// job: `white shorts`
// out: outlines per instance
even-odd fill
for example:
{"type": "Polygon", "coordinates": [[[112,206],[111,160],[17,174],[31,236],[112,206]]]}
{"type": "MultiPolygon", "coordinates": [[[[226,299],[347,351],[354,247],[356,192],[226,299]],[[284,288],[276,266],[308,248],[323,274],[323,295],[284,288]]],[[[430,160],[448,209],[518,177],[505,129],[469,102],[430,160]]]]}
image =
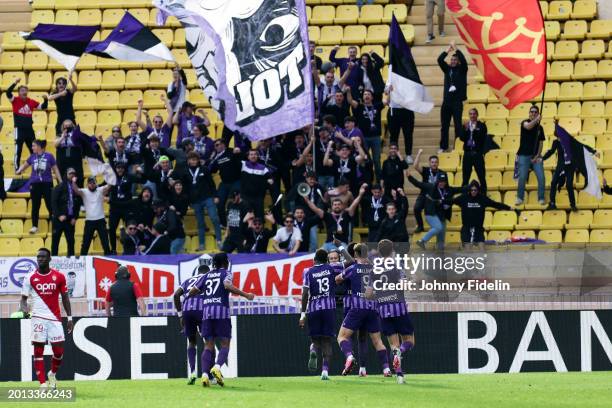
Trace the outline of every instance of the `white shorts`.
{"type": "Polygon", "coordinates": [[[31,319],[31,341],[39,343],[51,343],[62,342],[65,340],[63,327],[61,322],[57,321],[33,317],[31,319]]]}

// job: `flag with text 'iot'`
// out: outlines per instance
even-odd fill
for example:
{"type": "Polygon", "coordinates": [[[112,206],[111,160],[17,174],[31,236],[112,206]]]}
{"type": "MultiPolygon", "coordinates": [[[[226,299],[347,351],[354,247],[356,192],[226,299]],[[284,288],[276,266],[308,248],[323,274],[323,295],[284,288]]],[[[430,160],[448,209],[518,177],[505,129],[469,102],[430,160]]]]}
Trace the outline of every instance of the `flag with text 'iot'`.
{"type": "Polygon", "coordinates": [[[425,87],[422,83],[412,54],[398,23],[393,15],[390,29],[389,42],[389,55],[390,59],[389,72],[387,83],[391,103],[406,109],[423,114],[429,113],[434,106],[433,102],[429,96],[425,87]]]}
{"type": "Polygon", "coordinates": [[[479,71],[502,105],[509,110],[523,102],[531,100],[543,92],[546,81],[546,41],[543,20],[538,0],[446,0],[447,7],[462,39],[479,71]]]}
{"type": "Polygon", "coordinates": [[[308,54],[308,38],[305,0],[222,0],[211,2],[204,2],[197,0],[154,0],[154,5],[166,15],[175,16],[185,28],[186,47],[200,85],[209,102],[229,129],[240,132],[252,140],[259,140],[290,132],[313,123],[314,111],[311,71],[308,54]]]}

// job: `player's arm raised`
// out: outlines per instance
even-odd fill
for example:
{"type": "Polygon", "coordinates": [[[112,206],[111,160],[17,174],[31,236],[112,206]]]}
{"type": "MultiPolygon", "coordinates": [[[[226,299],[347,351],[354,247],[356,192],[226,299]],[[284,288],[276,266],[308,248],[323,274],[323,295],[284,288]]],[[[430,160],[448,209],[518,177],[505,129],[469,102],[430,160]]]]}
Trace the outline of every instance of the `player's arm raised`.
{"type": "Polygon", "coordinates": [[[62,299],[62,303],[67,316],[67,333],[71,333],[73,329],[73,323],[71,310],[71,306],[68,293],[67,291],[61,291],[60,294],[62,299]]]}
{"type": "Polygon", "coordinates": [[[232,293],[243,297],[249,300],[253,300],[256,296],[254,294],[245,292],[234,286],[232,282],[229,280],[224,280],[224,286],[226,290],[232,293]]]}

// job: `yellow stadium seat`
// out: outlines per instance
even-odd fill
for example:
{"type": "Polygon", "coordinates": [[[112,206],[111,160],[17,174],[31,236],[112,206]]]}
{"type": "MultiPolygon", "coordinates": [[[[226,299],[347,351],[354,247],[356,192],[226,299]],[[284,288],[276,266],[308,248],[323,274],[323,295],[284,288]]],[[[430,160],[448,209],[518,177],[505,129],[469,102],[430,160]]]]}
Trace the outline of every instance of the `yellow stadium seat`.
{"type": "MultiPolygon", "coordinates": [[[[599,134],[599,136],[597,136],[597,139],[595,148],[598,150],[612,150],[612,135],[608,134],[599,134]]],[[[604,119],[594,119],[586,122],[593,122],[597,121],[606,123],[604,119]]]]}
{"type": "Polygon", "coordinates": [[[595,0],[576,0],[573,5],[573,10],[571,14],[571,18],[576,19],[585,19],[590,20],[596,17],[597,11],[597,6],[595,0]]]}
{"type": "Polygon", "coordinates": [[[572,80],[587,80],[594,79],[597,75],[597,64],[595,60],[580,60],[575,63],[574,72],[572,76],[572,80]]]}
{"type": "Polygon", "coordinates": [[[605,51],[605,45],[603,41],[599,39],[597,40],[586,40],[582,42],[581,47],[581,51],[578,56],[579,59],[601,59],[605,51]]]}
{"type": "Polygon", "coordinates": [[[602,60],[598,62],[597,73],[597,78],[600,79],[612,79],[612,61],[610,60],[602,60]]]}
{"type": "Polygon", "coordinates": [[[174,57],[176,61],[182,68],[186,69],[191,67],[191,61],[187,53],[186,49],[172,49],[171,52],[174,57]]]}
{"type": "Polygon", "coordinates": [[[78,11],[78,25],[100,25],[102,20],[102,12],[98,9],[87,9],[78,11]]]}
{"type": "Polygon", "coordinates": [[[487,153],[485,157],[485,165],[488,170],[504,170],[506,165],[507,160],[507,154],[505,151],[497,150],[492,150],[487,153]]]}
{"type": "Polygon", "coordinates": [[[587,229],[572,229],[566,231],[564,243],[574,243],[578,244],[585,243],[589,242],[589,233],[587,229]]]}
{"type": "MultiPolygon", "coordinates": [[[[597,209],[599,204],[598,199],[590,194],[586,190],[581,190],[578,194],[577,200],[577,204],[579,208],[584,209],[597,209]]],[[[583,180],[581,184],[585,184],[583,180]]],[[[591,144],[592,147],[595,144],[591,144]]]]}
{"type": "Polygon", "coordinates": [[[134,109],[137,105],[139,100],[142,100],[143,94],[141,90],[125,90],[121,92],[119,97],[118,108],[121,109],[134,109]]]}
{"type": "Polygon", "coordinates": [[[455,150],[450,152],[443,152],[439,154],[439,167],[446,171],[456,171],[459,164],[459,155],[455,150]]]}
{"type": "Polygon", "coordinates": [[[97,66],[98,57],[93,55],[87,54],[85,54],[80,58],[78,63],[77,64],[76,69],[80,71],[85,70],[95,70],[97,66]]]}
{"type": "Polygon", "coordinates": [[[545,21],[545,29],[546,39],[549,40],[557,40],[560,34],[561,29],[560,27],[560,23],[557,21],[545,21]]]}
{"type": "Polygon", "coordinates": [[[101,26],[104,28],[113,28],[117,26],[119,22],[123,17],[125,12],[123,9],[105,9],[103,13],[101,26]]]}
{"type": "Polygon", "coordinates": [[[580,210],[578,211],[574,211],[570,212],[569,217],[569,221],[565,224],[565,228],[569,230],[570,229],[580,229],[589,228],[589,226],[593,221],[593,214],[591,210],[580,210]]]}
{"type": "Polygon", "coordinates": [[[414,25],[410,24],[401,24],[400,27],[407,43],[411,45],[414,41],[415,35],[415,29],[414,25]]]}
{"type": "Polygon", "coordinates": [[[502,175],[500,171],[487,171],[486,174],[487,187],[487,191],[492,190],[496,190],[500,188],[502,180],[502,175]]]}
{"type": "Polygon", "coordinates": [[[592,229],[608,229],[612,228],[612,210],[606,209],[599,209],[594,212],[593,216],[593,220],[589,227],[592,229]]]}
{"type": "Polygon", "coordinates": [[[556,44],[552,41],[547,41],[546,44],[546,50],[547,60],[549,61],[553,59],[554,49],[554,44],[556,44]]]}
{"type": "MultiPolygon", "coordinates": [[[[544,100],[548,102],[549,101],[556,101],[560,91],[560,84],[556,82],[547,82],[545,87],[545,91],[544,100]]],[[[538,100],[541,100],[541,94],[538,98],[538,100]]]]}
{"type": "Polygon", "coordinates": [[[102,73],[99,71],[79,71],[79,82],[78,84],[79,90],[96,90],[100,89],[101,84],[102,80],[102,73]]]}
{"type": "MultiPolygon", "coordinates": [[[[524,239],[528,238],[533,239],[537,238],[536,237],[535,231],[532,229],[524,229],[526,230],[521,230],[513,231],[511,235],[513,239],[514,238],[517,239],[517,238],[524,239]]],[[[511,247],[511,249],[522,249],[527,244],[523,243],[522,245],[516,245],[511,247]]]]}
{"type": "Polygon", "coordinates": [[[610,42],[608,46],[608,51],[603,55],[607,58],[612,58],[612,42],[610,42]]]}
{"type": "Polygon", "coordinates": [[[561,229],[565,226],[567,218],[567,213],[563,210],[547,210],[549,211],[544,211],[542,219],[541,228],[544,229],[561,229]]]}
{"type": "MultiPolygon", "coordinates": [[[[47,220],[45,219],[39,219],[38,226],[38,232],[35,234],[31,234],[28,236],[33,237],[42,237],[42,238],[46,237],[49,231],[49,224],[47,220]]],[[[29,232],[29,231],[32,227],[32,220],[30,219],[26,219],[23,225],[23,231],[25,232],[29,232]]],[[[44,204],[41,205],[44,207],[44,204]]]]}
{"type": "Polygon", "coordinates": [[[344,27],[342,42],[344,44],[363,44],[366,40],[367,30],[364,25],[349,25],[344,27]]]}
{"type": "Polygon", "coordinates": [[[589,33],[587,34],[587,38],[598,38],[606,40],[610,39],[612,31],[612,20],[594,20],[591,24],[589,33]]]}
{"type": "Polygon", "coordinates": [[[97,68],[103,70],[101,71],[108,70],[116,70],[121,68],[121,64],[125,61],[115,60],[117,59],[99,57],[97,63],[97,68]]]}
{"type": "Polygon", "coordinates": [[[556,60],[574,60],[577,58],[579,51],[578,43],[574,40],[563,40],[556,42],[554,50],[553,59],[556,60]]]}
{"type": "Polygon", "coordinates": [[[52,76],[51,72],[45,71],[31,71],[28,77],[28,85],[29,89],[36,91],[47,91],[51,88],[51,84],[52,76]]]}
{"type": "Polygon", "coordinates": [[[598,165],[599,168],[607,169],[612,168],[612,150],[606,150],[601,152],[602,156],[602,157],[598,165]]]}
{"type": "Polygon", "coordinates": [[[306,10],[307,20],[309,23],[312,16],[312,7],[310,6],[306,6],[306,10]]]}
{"type": "Polygon", "coordinates": [[[521,211],[520,215],[518,218],[518,223],[515,227],[515,229],[520,230],[526,230],[539,229],[542,223],[542,211],[533,210],[531,211],[521,211]]]}
{"type": "Polygon", "coordinates": [[[75,10],[57,10],[55,16],[55,24],[72,25],[78,25],[78,12],[75,10]]]}
{"type": "Polygon", "coordinates": [[[581,40],[585,38],[588,30],[587,27],[587,22],[583,20],[574,20],[565,22],[564,27],[564,31],[560,38],[564,39],[570,39],[581,40]]]}
{"type": "Polygon", "coordinates": [[[24,57],[22,52],[18,51],[8,51],[0,53],[0,71],[22,70],[24,61],[24,57]]]}
{"type": "Polygon", "coordinates": [[[34,10],[46,9],[50,9],[51,10],[54,8],[55,4],[55,0],[32,0],[31,5],[34,10]]]}
{"type": "MultiPolygon", "coordinates": [[[[94,126],[96,123],[97,119],[97,115],[95,111],[91,110],[80,110],[75,112],[75,118],[78,124],[81,124],[89,126],[94,126]]],[[[79,91],[74,95],[77,95],[81,92],[79,91]]],[[[94,100],[95,102],[95,97],[94,100]]]]}
{"type": "Polygon", "coordinates": [[[514,108],[510,111],[509,112],[508,118],[511,119],[523,119],[527,118],[529,114],[529,110],[532,106],[531,103],[521,103],[514,108]]]}
{"type": "MultiPolygon", "coordinates": [[[[343,35],[343,31],[342,27],[338,26],[322,26],[321,31],[320,37],[318,43],[322,45],[336,45],[342,42],[343,35]]],[[[329,54],[325,57],[327,58],[329,54]]]]}
{"type": "Polygon", "coordinates": [[[24,234],[24,229],[23,220],[19,219],[2,219],[0,222],[0,236],[7,238],[19,238],[24,234]]]}
{"type": "Polygon", "coordinates": [[[335,24],[345,25],[352,24],[356,24],[359,18],[359,10],[356,5],[341,5],[336,8],[335,16],[334,21],[335,24]]]}
{"type": "Polygon", "coordinates": [[[376,4],[369,5],[369,4],[361,7],[359,19],[359,24],[380,24],[383,18],[383,6],[376,4]]]}
{"type": "Polygon", "coordinates": [[[492,241],[498,242],[502,242],[502,243],[507,241],[510,240],[511,236],[511,232],[508,230],[492,230],[488,232],[487,236],[487,240],[492,241]]]}
{"type": "Polygon", "coordinates": [[[477,102],[481,102],[486,103],[488,99],[489,93],[489,86],[486,84],[469,84],[467,88],[467,96],[469,101],[473,103],[477,102]]]}
{"type": "Polygon", "coordinates": [[[504,119],[492,119],[486,121],[487,128],[489,133],[495,135],[505,135],[507,132],[507,121],[504,119]]]}
{"type": "Polygon", "coordinates": [[[564,117],[559,119],[559,125],[566,129],[570,134],[575,135],[581,132],[581,120],[580,118],[564,117]]]}
{"type": "Polygon", "coordinates": [[[128,11],[139,21],[144,25],[146,26],[148,24],[149,16],[150,12],[149,12],[148,8],[130,8],[128,11]]]}
{"type": "Polygon", "coordinates": [[[308,34],[309,40],[315,42],[313,43],[317,43],[320,37],[320,27],[316,26],[309,26],[308,29],[308,34]]]}
{"type": "Polygon", "coordinates": [[[309,23],[312,25],[316,25],[325,26],[333,24],[335,15],[335,7],[328,5],[323,5],[319,6],[315,6],[312,11],[312,16],[309,23]]]}
{"type": "Polygon", "coordinates": [[[74,10],[79,8],[79,0],[55,0],[55,2],[54,6],[56,10],[74,10]]]}
{"type": "MultiPolygon", "coordinates": [[[[49,210],[46,206],[43,199],[41,204],[39,213],[41,218],[45,219],[49,217],[49,210]]],[[[27,212],[26,216],[29,218],[31,216],[32,206],[32,202],[30,199],[28,202],[27,208],[27,212]]]]}
{"type": "Polygon", "coordinates": [[[96,104],[96,108],[101,109],[117,109],[119,104],[119,92],[115,91],[100,91],[97,93],[96,104]]]}
{"type": "Polygon", "coordinates": [[[446,224],[446,229],[452,231],[457,231],[461,229],[461,213],[458,211],[453,211],[451,215],[451,217],[450,221],[446,224]]]}
{"type": "Polygon", "coordinates": [[[563,102],[559,103],[557,115],[559,118],[564,117],[573,117],[580,116],[581,106],[580,102],[563,102]]]}
{"type": "Polygon", "coordinates": [[[80,110],[91,110],[96,108],[96,92],[92,91],[82,91],[80,90],[74,94],[73,103],[75,109],[80,110]]]}
{"type": "Polygon", "coordinates": [[[493,219],[491,227],[492,230],[513,230],[516,224],[517,218],[517,214],[513,211],[496,211],[493,215],[493,219]]]}
{"type": "Polygon", "coordinates": [[[149,87],[156,88],[166,88],[169,83],[172,82],[172,71],[168,70],[157,69],[150,72],[149,83],[149,87]]]}
{"type": "Polygon", "coordinates": [[[366,43],[371,44],[387,44],[389,36],[389,25],[370,25],[367,30],[366,43]]]}
{"type": "Polygon", "coordinates": [[[561,101],[576,100],[580,100],[582,96],[583,86],[582,82],[563,82],[560,86],[560,91],[557,100],[561,101]]]}
{"type": "Polygon", "coordinates": [[[162,42],[162,43],[168,47],[172,47],[173,45],[174,38],[174,34],[173,30],[166,28],[155,28],[157,29],[152,29],[153,34],[155,34],[162,42]]]}
{"type": "Polygon", "coordinates": [[[150,7],[151,3],[146,0],[100,0],[98,4],[98,8],[113,8],[124,7],[137,8],[150,7]]]}
{"type": "Polygon", "coordinates": [[[33,51],[29,51],[25,53],[25,56],[23,65],[23,69],[28,71],[35,70],[43,70],[47,68],[48,61],[48,57],[45,53],[41,52],[33,51]]]}
{"type": "Polygon", "coordinates": [[[4,200],[2,208],[2,218],[25,218],[27,214],[27,204],[25,199],[19,198],[8,198],[4,200]]]}
{"type": "Polygon", "coordinates": [[[125,89],[146,89],[149,84],[149,70],[129,70],[126,75],[125,82],[125,89]]]}
{"type": "Polygon", "coordinates": [[[40,23],[51,24],[55,23],[55,14],[53,10],[34,10],[32,13],[30,27],[33,28],[40,23]]]}
{"type": "Polygon", "coordinates": [[[385,23],[391,23],[392,17],[394,14],[396,19],[400,24],[405,22],[407,18],[407,6],[403,4],[389,4],[384,7],[382,22],[385,23]]]}
{"type": "Polygon", "coordinates": [[[548,11],[548,2],[546,1],[539,1],[540,8],[543,16],[545,20],[546,19],[548,11]]]}
{"type": "MultiPolygon", "coordinates": [[[[143,96],[143,100],[145,107],[149,109],[152,108],[163,108],[164,105],[160,98],[161,95],[165,95],[165,91],[159,90],[145,90],[143,96]]],[[[195,103],[194,100],[190,102],[195,103]]]]}
{"type": "Polygon", "coordinates": [[[17,238],[0,238],[0,255],[5,256],[19,256],[20,240],[17,238]]]}
{"type": "Polygon", "coordinates": [[[98,111],[97,118],[97,125],[107,125],[112,126],[121,123],[121,113],[116,110],[102,110],[98,111]]]}
{"type": "MultiPolygon", "coordinates": [[[[581,115],[584,118],[600,118],[604,117],[605,113],[605,104],[601,101],[591,101],[587,102],[583,102],[582,106],[581,115]]],[[[585,120],[585,122],[582,130],[585,132],[584,127],[592,120],[585,120]]]]}
{"type": "Polygon", "coordinates": [[[488,104],[487,107],[486,113],[485,115],[487,119],[504,119],[508,118],[509,111],[502,105],[500,104],[488,104]]]}
{"type": "Polygon", "coordinates": [[[603,81],[591,81],[589,82],[585,82],[583,87],[583,91],[582,100],[601,100],[605,99],[606,95],[606,83],[603,81]]]}
{"type": "Polygon", "coordinates": [[[546,79],[553,81],[565,81],[570,79],[574,69],[574,63],[571,61],[553,61],[550,65],[550,69],[546,79]]]}
{"type": "Polygon", "coordinates": [[[511,155],[515,154],[518,149],[519,145],[519,136],[514,136],[508,135],[504,137],[503,138],[500,146],[502,151],[504,151],[511,155]]]}
{"type": "Polygon", "coordinates": [[[1,49],[5,51],[18,50],[23,50],[25,47],[25,41],[18,32],[12,32],[8,31],[3,34],[2,41],[1,49]]]}
{"type": "Polygon", "coordinates": [[[590,234],[590,238],[589,242],[591,243],[608,244],[612,243],[612,230],[608,229],[595,229],[597,230],[592,230],[590,234]]]}
{"type": "Polygon", "coordinates": [[[549,243],[561,243],[562,241],[562,234],[560,230],[556,229],[554,230],[540,230],[538,233],[538,239],[549,243]]]}
{"type": "MultiPolygon", "coordinates": [[[[608,101],[606,102],[605,113],[605,117],[609,119],[612,118],[612,101],[608,101]]],[[[608,128],[608,132],[612,132],[612,121],[610,121],[609,124],[608,128]]],[[[612,81],[608,86],[608,91],[607,95],[610,95],[610,88],[612,88],[610,85],[612,85],[612,81]]],[[[611,99],[607,97],[606,97],[606,99],[611,99]]],[[[3,81],[4,83],[4,79],[3,77],[3,81]]]]}
{"type": "Polygon", "coordinates": [[[33,112],[32,119],[33,117],[34,126],[46,126],[47,124],[47,112],[38,110],[33,112]]]}
{"type": "Polygon", "coordinates": [[[125,71],[121,70],[105,70],[102,75],[102,86],[101,84],[102,89],[120,90],[124,88],[125,84],[125,71]]]}
{"type": "Polygon", "coordinates": [[[572,11],[572,5],[571,1],[550,1],[548,9],[546,19],[549,20],[565,20],[569,19],[572,11]]]}
{"type": "Polygon", "coordinates": [[[40,248],[44,246],[44,242],[42,238],[38,237],[27,237],[21,239],[20,243],[19,252],[19,256],[30,256],[35,249],[40,248]]]}

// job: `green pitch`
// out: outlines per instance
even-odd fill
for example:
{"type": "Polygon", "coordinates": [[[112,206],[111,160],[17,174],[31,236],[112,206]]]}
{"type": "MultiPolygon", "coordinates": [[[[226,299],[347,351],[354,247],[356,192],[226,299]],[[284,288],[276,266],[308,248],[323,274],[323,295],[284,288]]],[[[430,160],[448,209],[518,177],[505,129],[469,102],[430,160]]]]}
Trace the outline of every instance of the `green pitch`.
{"type": "MultiPolygon", "coordinates": [[[[535,373],[479,375],[407,375],[405,385],[397,385],[394,378],[384,378],[380,376],[370,376],[366,378],[334,376],[330,381],[323,382],[316,377],[253,378],[227,379],[225,387],[203,388],[199,385],[187,386],[184,380],[148,380],[137,381],[121,380],[73,382],[60,382],[59,386],[76,386],[77,400],[66,407],[103,408],[125,408],[212,407],[216,408],[233,407],[245,408],[258,407],[272,408],[363,407],[488,407],[500,408],[505,407],[610,407],[612,399],[612,372],[595,372],[591,373],[535,373]]],[[[0,402],[0,406],[50,407],[49,403],[29,404],[15,403],[8,404],[0,402]]],[[[0,383],[1,387],[27,385],[24,383],[0,383]]]]}

